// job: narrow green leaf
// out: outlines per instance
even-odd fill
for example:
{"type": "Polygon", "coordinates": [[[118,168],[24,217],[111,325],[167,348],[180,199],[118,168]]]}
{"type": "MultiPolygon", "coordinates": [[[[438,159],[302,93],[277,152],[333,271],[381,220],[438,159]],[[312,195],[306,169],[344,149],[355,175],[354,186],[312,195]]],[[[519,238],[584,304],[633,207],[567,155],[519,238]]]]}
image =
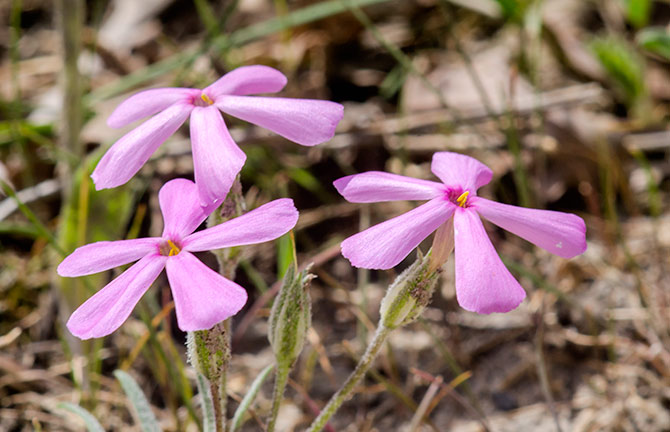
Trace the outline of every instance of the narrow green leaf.
{"type": "Polygon", "coordinates": [[[286,271],[293,261],[294,253],[294,247],[289,232],[278,239],[277,244],[277,257],[278,277],[281,278],[286,274],[286,271]]]}
{"type": "Polygon", "coordinates": [[[606,71],[613,85],[629,108],[641,103],[647,96],[647,91],[644,76],[644,65],[643,61],[635,50],[630,46],[626,40],[612,36],[611,37],[599,38],[592,41],[590,46],[596,57],[606,71]]]}
{"type": "Polygon", "coordinates": [[[59,243],[53,234],[37,217],[18,197],[13,188],[3,180],[0,179],[0,190],[6,195],[15,201],[19,209],[29,221],[38,233],[40,237],[47,239],[48,241],[60,255],[64,256],[68,255],[59,244],[59,243]]]}
{"type": "MultiPolygon", "coordinates": [[[[229,35],[218,36],[212,41],[213,49],[220,51],[224,51],[231,47],[242,45],[258,38],[273,34],[297,26],[302,25],[344,12],[352,5],[360,7],[387,2],[391,0],[352,0],[349,6],[341,0],[331,0],[322,2],[299,9],[281,17],[276,17],[238,30],[229,35]]],[[[190,50],[177,54],[132,73],[109,85],[101,87],[85,97],[86,106],[93,106],[98,102],[109,98],[136,87],[190,62],[201,53],[201,50],[190,50]]]]}
{"type": "Polygon", "coordinates": [[[40,237],[40,231],[33,226],[29,224],[25,224],[6,222],[0,222],[0,234],[7,235],[13,235],[34,238],[40,237]]]}
{"type": "Polygon", "coordinates": [[[407,69],[400,64],[397,64],[386,76],[382,83],[381,83],[379,91],[381,96],[387,99],[392,98],[396,93],[400,91],[406,80],[407,76],[407,69]]]}
{"type": "Polygon", "coordinates": [[[309,171],[303,168],[296,167],[288,169],[288,174],[290,178],[302,187],[308,190],[318,196],[323,200],[330,199],[330,194],[323,186],[317,177],[315,176],[309,171]]]}
{"type": "Polygon", "coordinates": [[[214,37],[218,32],[218,25],[216,15],[212,7],[207,0],[193,0],[199,17],[209,37],[214,37]]]}
{"type": "Polygon", "coordinates": [[[252,383],[243,399],[237,409],[232,420],[232,432],[235,432],[243,423],[243,419],[245,414],[255,399],[261,387],[274,368],[274,365],[269,365],[264,369],[262,370],[252,383]]]}
{"type": "Polygon", "coordinates": [[[148,401],[145,396],[142,390],[134,379],[127,373],[117,368],[114,373],[135,412],[141,428],[143,432],[160,432],[161,429],[148,401]]]}
{"type": "Polygon", "coordinates": [[[79,406],[69,402],[62,402],[57,405],[57,408],[65,410],[75,414],[81,418],[84,422],[86,426],[88,432],[104,432],[104,428],[92,414],[83,408],[79,406]]]}
{"type": "Polygon", "coordinates": [[[638,44],[647,51],[660,56],[670,61],[670,32],[664,28],[655,27],[657,28],[650,27],[643,30],[638,33],[636,39],[638,44]]]}
{"type": "Polygon", "coordinates": [[[524,16],[527,9],[531,4],[533,0],[496,0],[502,12],[503,17],[508,20],[515,22],[521,22],[524,16]]]}
{"type": "Polygon", "coordinates": [[[255,39],[282,31],[288,29],[342,13],[353,7],[362,7],[379,3],[387,2],[390,0],[352,0],[348,1],[336,0],[331,0],[314,4],[289,13],[283,16],[275,17],[239,30],[231,34],[229,40],[225,37],[218,38],[214,43],[214,48],[219,49],[224,49],[230,46],[238,46],[249,42],[255,39]]]}
{"type": "Polygon", "coordinates": [[[201,373],[197,373],[197,381],[198,393],[200,394],[202,401],[203,423],[203,432],[215,432],[216,425],[215,420],[214,406],[207,380],[201,373]]]}

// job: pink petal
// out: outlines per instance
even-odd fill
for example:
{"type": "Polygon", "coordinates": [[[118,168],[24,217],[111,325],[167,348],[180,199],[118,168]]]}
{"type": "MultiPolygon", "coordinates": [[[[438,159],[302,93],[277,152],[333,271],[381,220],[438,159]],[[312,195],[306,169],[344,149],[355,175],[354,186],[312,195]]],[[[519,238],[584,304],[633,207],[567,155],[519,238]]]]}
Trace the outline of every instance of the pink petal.
{"type": "Polygon", "coordinates": [[[471,203],[479,214],[493,223],[556,255],[566,258],[571,258],[584,252],[587,248],[585,237],[586,228],[583,219],[575,215],[561,212],[525,208],[503,204],[481,198],[478,198],[471,203]]]}
{"type": "Polygon", "coordinates": [[[71,316],[67,323],[68,328],[72,334],[82,339],[106,336],[116,330],[128,317],[139,300],[164,268],[167,257],[156,254],[146,256],[123,273],[82,304],[71,316]]]}
{"type": "Polygon", "coordinates": [[[214,210],[214,206],[203,207],[200,203],[197,187],[195,183],[189,180],[178,178],[168,182],[159,190],[159,202],[164,221],[163,238],[180,241],[186,236],[192,233],[207,217],[214,210]]]}
{"type": "Polygon", "coordinates": [[[259,243],[275,239],[286,233],[294,227],[297,222],[299,216],[292,200],[284,198],[272,201],[245,214],[216,226],[200,231],[189,236],[182,243],[182,249],[195,252],[211,250],[229,247],[259,243]]]}
{"type": "Polygon", "coordinates": [[[342,242],[342,254],[350,261],[353,266],[371,269],[389,269],[400,263],[423,240],[451,217],[455,207],[441,198],[436,198],[406,213],[379,224],[348,238],[342,242]]]}
{"type": "Polygon", "coordinates": [[[279,71],[271,67],[260,65],[254,65],[240,67],[229,72],[224,75],[202,91],[215,101],[220,95],[244,95],[264,93],[274,93],[283,89],[287,82],[287,78],[279,71]]]}
{"type": "Polygon", "coordinates": [[[191,105],[178,103],[173,105],[156,115],[125,135],[112,146],[101,159],[91,176],[94,181],[97,190],[119,186],[127,182],[144,164],[162,143],[178,129],[185,121],[193,107],[191,105]]]}
{"type": "Polygon", "coordinates": [[[224,112],[228,114],[270,130],[301,145],[310,146],[316,145],[329,140],[334,136],[335,128],[343,116],[343,108],[340,104],[328,101],[316,100],[239,96],[230,96],[224,95],[216,99],[216,106],[224,112]]]}
{"type": "Polygon", "coordinates": [[[526,295],[524,290],[506,268],[491,243],[479,217],[474,210],[458,208],[454,215],[455,253],[455,284],[458,303],[466,310],[485,314],[496,312],[507,312],[514,309],[522,302],[526,295]]]}
{"type": "Polygon", "coordinates": [[[142,238],[116,241],[102,241],[86,245],[78,248],[61,262],[57,269],[59,275],[65,277],[74,277],[93,274],[107,270],[138,260],[143,257],[158,251],[161,239],[157,238],[142,238]]]}
{"type": "Polygon", "coordinates": [[[110,116],[107,121],[108,126],[115,128],[120,128],[135,121],[159,112],[178,102],[189,103],[194,97],[198,97],[200,91],[196,89],[184,88],[156,88],[142,91],[131,96],[122,102],[114,111],[110,116]]]}
{"type": "Polygon", "coordinates": [[[448,152],[438,152],[433,155],[431,170],[436,176],[440,178],[445,185],[453,187],[460,187],[464,190],[475,192],[480,187],[489,183],[492,177],[492,172],[488,167],[472,157],[456,153],[448,152]]]}
{"type": "Polygon", "coordinates": [[[206,266],[190,253],[183,251],[167,260],[166,269],[175,304],[178,326],[183,331],[192,331],[208,329],[239,312],[246,302],[247,294],[244,288],[231,281],[226,279],[206,266]]]}
{"type": "Polygon", "coordinates": [[[444,187],[440,183],[412,178],[383,172],[372,171],[343,177],[335,181],[334,185],[342,196],[349,201],[358,203],[403,200],[428,200],[440,196],[444,187]]]}
{"type": "Polygon", "coordinates": [[[196,107],[191,114],[190,129],[194,167],[195,180],[199,193],[201,205],[206,206],[219,202],[224,199],[245,162],[246,156],[232,139],[224,122],[221,113],[213,106],[207,107],[196,107]]]}

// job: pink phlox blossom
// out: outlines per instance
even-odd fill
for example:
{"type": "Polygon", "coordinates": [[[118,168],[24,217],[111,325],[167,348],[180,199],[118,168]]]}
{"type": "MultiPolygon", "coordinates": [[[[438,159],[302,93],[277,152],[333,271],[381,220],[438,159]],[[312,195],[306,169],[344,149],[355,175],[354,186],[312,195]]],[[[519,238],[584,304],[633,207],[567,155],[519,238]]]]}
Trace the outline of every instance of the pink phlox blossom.
{"type": "Polygon", "coordinates": [[[499,226],[552,253],[565,258],[571,258],[584,252],[586,248],[584,221],[576,215],[553,211],[524,208],[499,203],[477,196],[477,190],[491,181],[493,171],[472,157],[449,152],[438,152],[433,157],[431,170],[443,183],[416,179],[383,172],[367,172],[340,178],[334,182],[335,187],[348,201],[360,203],[401,200],[428,200],[428,202],[406,213],[374,226],[342,241],[342,253],[356,267],[375,269],[389,269],[400,263],[419,243],[453,217],[455,261],[455,285],[458,302],[464,309],[480,313],[507,312],[517,307],[527,294],[503,264],[486,233],[479,215],[499,226]]]}
{"type": "Polygon", "coordinates": [[[331,139],[337,125],[343,116],[343,105],[329,101],[272,97],[248,96],[253,94],[278,92],[286,85],[287,79],[281,72],[266,66],[257,65],[237,68],[204,89],[182,88],[157,88],[139,92],[122,102],[110,116],[107,123],[110,127],[119,128],[148,116],[152,117],[122,137],[105,153],[92,174],[96,189],[112,188],[126,183],[142,166],[165,140],[174,133],[190,116],[190,127],[195,179],[203,206],[224,199],[247,157],[233,140],[219,111],[263,127],[299,144],[307,146],[313,146],[331,139]]]}
{"type": "Polygon", "coordinates": [[[126,320],[141,297],[165,268],[175,304],[178,327],[184,331],[205,330],[237,313],[246,303],[247,295],[244,288],[213,271],[192,254],[198,252],[264,242],[278,238],[294,227],[298,219],[298,213],[291,199],[278,199],[240,216],[213,227],[192,233],[207,217],[213,208],[200,206],[195,183],[184,179],[175,179],[165,184],[159,192],[160,207],[164,218],[164,230],[161,237],[98,242],[80,247],[62,261],[57,270],[60,276],[71,277],[82,276],[100,272],[139,260],[80,306],[72,315],[67,323],[68,329],[76,336],[83,339],[105,336],[113,332],[126,320]]]}

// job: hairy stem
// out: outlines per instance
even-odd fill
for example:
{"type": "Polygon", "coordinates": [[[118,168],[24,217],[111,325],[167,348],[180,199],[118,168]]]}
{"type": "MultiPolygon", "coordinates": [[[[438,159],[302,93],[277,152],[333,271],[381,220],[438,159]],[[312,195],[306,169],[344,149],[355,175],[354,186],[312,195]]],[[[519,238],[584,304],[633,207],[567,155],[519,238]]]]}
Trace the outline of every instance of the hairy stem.
{"type": "Polygon", "coordinates": [[[209,381],[210,391],[212,397],[214,413],[214,423],[216,432],[223,432],[225,425],[224,419],[222,414],[221,405],[219,402],[221,399],[219,391],[219,384],[215,381],[209,381]]]}
{"type": "MultiPolygon", "coordinates": [[[[227,360],[222,364],[221,375],[219,382],[221,393],[219,400],[219,408],[222,418],[221,424],[224,431],[229,431],[230,425],[227,421],[226,413],[227,411],[227,378],[230,361],[230,355],[227,360]]],[[[224,335],[229,354],[231,351],[231,319],[226,319],[223,323],[225,331],[224,335]]],[[[215,407],[216,405],[216,399],[215,401],[215,407]]]]}
{"type": "MultiPolygon", "coordinates": [[[[232,323],[230,318],[215,326],[212,330],[221,334],[224,354],[215,379],[210,380],[210,386],[214,406],[216,431],[221,432],[230,430],[230,425],[227,421],[227,378],[230,360],[232,323]]],[[[239,175],[226,198],[219,209],[215,210],[209,217],[208,226],[214,226],[222,223],[229,219],[239,216],[244,213],[245,207],[239,175]]],[[[231,281],[235,278],[236,269],[239,262],[238,250],[234,249],[221,249],[213,251],[217,259],[220,274],[231,281]]]]}
{"type": "Polygon", "coordinates": [[[332,416],[349,397],[357,384],[363,378],[382,348],[386,339],[392,330],[380,324],[372,340],[368,346],[364,354],[359,361],[355,369],[344,384],[331,398],[326,406],[310,426],[307,432],[317,432],[321,431],[332,416]]]}
{"type": "Polygon", "coordinates": [[[273,395],[273,400],[271,414],[267,428],[267,432],[274,432],[277,418],[280,406],[288,380],[290,369],[290,365],[284,364],[278,364],[277,367],[273,395]]]}

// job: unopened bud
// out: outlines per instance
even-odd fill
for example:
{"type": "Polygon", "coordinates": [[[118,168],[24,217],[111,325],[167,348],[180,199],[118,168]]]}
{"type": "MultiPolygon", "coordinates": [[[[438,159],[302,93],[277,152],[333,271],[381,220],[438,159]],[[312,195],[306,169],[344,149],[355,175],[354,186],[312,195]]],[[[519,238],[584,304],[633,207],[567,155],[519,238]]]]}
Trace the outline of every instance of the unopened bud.
{"type": "Polygon", "coordinates": [[[308,290],[309,283],[315,276],[309,273],[309,268],[297,274],[292,265],[287,271],[278,295],[274,302],[269,320],[269,329],[268,338],[275,354],[278,365],[290,367],[302,351],[307,331],[311,325],[311,302],[308,290]]]}
{"type": "Polygon", "coordinates": [[[194,368],[211,382],[215,382],[219,380],[223,371],[231,356],[229,343],[229,339],[226,334],[228,330],[224,322],[217,324],[209,330],[196,331],[187,333],[187,357],[189,362],[194,368]]]}
{"type": "Polygon", "coordinates": [[[408,268],[400,274],[389,288],[381,303],[380,312],[380,322],[387,328],[392,329],[403,326],[413,321],[419,316],[430,301],[437,282],[438,276],[441,270],[430,268],[430,261],[431,251],[425,257],[420,254],[416,261],[408,268]]]}

